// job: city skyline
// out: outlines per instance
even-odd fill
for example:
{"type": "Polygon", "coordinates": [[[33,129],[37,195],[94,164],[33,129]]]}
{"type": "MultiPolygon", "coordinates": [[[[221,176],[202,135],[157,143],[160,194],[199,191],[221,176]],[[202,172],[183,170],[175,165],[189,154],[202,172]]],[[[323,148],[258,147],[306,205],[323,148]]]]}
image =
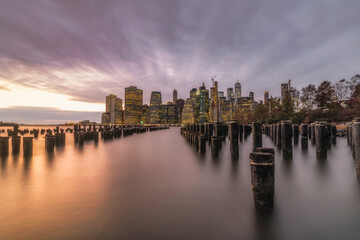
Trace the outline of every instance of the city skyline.
{"type": "Polygon", "coordinates": [[[3,121],[50,122],[68,120],[93,119],[94,113],[105,112],[103,97],[111,93],[117,94],[118,98],[125,99],[123,89],[134,84],[144,90],[144,102],[149,104],[151,91],[161,91],[163,102],[172,101],[172,89],[177,88],[179,98],[185,99],[192,86],[200,86],[204,81],[207,86],[211,86],[211,76],[216,74],[219,87],[226,94],[227,87],[232,87],[235,95],[234,81],[240,80],[243,96],[253,91],[256,100],[263,98],[265,91],[269,91],[272,96],[280,96],[280,84],[292,79],[298,89],[311,83],[318,84],[325,80],[335,82],[343,78],[348,79],[357,73],[360,63],[358,11],[360,3],[354,0],[317,2],[303,1],[296,3],[285,1],[265,1],[256,3],[252,1],[219,2],[197,1],[146,2],[120,1],[102,1],[89,3],[68,1],[30,1],[24,2],[1,0],[0,17],[0,113],[3,121]],[[80,119],[68,119],[71,112],[76,114],[80,119]]]}

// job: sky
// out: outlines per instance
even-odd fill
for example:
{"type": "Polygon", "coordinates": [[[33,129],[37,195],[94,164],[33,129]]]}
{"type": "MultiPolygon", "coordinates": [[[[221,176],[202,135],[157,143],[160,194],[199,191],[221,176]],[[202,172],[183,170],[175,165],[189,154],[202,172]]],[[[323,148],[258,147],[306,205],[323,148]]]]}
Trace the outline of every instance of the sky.
{"type": "Polygon", "coordinates": [[[280,95],[280,84],[292,78],[292,84],[299,89],[311,83],[318,84],[325,80],[335,82],[344,78],[348,79],[360,72],[360,0],[238,0],[234,1],[222,0],[67,0],[28,0],[24,1],[0,0],[0,121],[13,121],[25,123],[49,123],[84,120],[100,121],[101,114],[105,109],[105,96],[112,93],[124,99],[124,88],[133,84],[144,91],[144,103],[149,103],[151,91],[162,91],[163,104],[172,99],[172,92],[175,87],[180,98],[189,98],[189,91],[205,82],[206,87],[211,88],[211,76],[217,75],[220,91],[233,86],[238,79],[241,84],[243,97],[253,90],[256,99],[262,99],[264,91],[269,91],[272,96],[280,95]]]}

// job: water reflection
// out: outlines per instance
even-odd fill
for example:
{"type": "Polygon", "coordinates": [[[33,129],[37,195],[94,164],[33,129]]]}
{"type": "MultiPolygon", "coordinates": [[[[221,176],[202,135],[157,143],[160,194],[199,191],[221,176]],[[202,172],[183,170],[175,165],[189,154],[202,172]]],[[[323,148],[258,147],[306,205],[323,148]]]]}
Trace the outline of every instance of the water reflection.
{"type": "MultiPolygon", "coordinates": [[[[122,239],[131,236],[137,239],[294,239],[294,232],[297,239],[324,239],[330,234],[335,239],[347,239],[358,234],[358,224],[360,220],[360,210],[358,189],[360,184],[360,168],[354,168],[354,161],[343,161],[342,156],[351,159],[351,152],[346,144],[346,139],[339,138],[336,147],[329,152],[327,161],[319,162],[316,158],[315,147],[310,144],[308,151],[302,151],[300,146],[293,149],[293,161],[283,161],[281,150],[276,150],[275,162],[276,205],[272,214],[264,214],[255,211],[251,186],[249,155],[251,148],[251,137],[235,144],[230,141],[222,142],[223,146],[216,158],[211,156],[211,145],[207,144],[206,153],[202,156],[180,135],[178,127],[160,132],[140,134],[105,142],[101,139],[97,145],[92,141],[87,142],[81,147],[73,144],[72,134],[66,133],[66,147],[56,147],[54,153],[49,154],[45,151],[43,134],[34,140],[34,155],[26,160],[21,153],[16,156],[11,155],[1,158],[0,217],[1,226],[0,239],[113,239],[121,233],[122,239]],[[314,229],[324,229],[314,234],[314,229]],[[330,176],[324,181],[323,175],[330,176]],[[164,227],[172,231],[163,231],[164,227]]],[[[274,144],[263,134],[263,147],[270,147],[274,144]]]]}
{"type": "Polygon", "coordinates": [[[268,240],[272,240],[277,239],[274,231],[273,222],[275,212],[274,211],[270,212],[264,212],[254,211],[254,215],[255,223],[254,222],[255,229],[254,233],[255,237],[254,239],[268,240]]]}

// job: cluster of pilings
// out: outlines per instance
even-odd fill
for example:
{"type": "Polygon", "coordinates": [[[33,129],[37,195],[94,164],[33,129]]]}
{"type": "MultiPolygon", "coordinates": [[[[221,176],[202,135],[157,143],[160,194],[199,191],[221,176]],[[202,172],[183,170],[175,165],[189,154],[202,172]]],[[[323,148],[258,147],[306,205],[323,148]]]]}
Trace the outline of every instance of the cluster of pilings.
{"type": "Polygon", "coordinates": [[[225,141],[227,136],[229,137],[232,156],[234,159],[238,154],[238,141],[241,141],[248,136],[251,132],[251,126],[239,124],[237,121],[231,121],[228,123],[219,123],[187,124],[185,127],[181,128],[181,134],[185,137],[186,141],[190,143],[200,154],[204,154],[206,151],[206,141],[211,145],[211,153],[213,157],[217,157],[222,147],[222,142],[225,141]]]}
{"type": "MultiPolygon", "coordinates": [[[[12,130],[10,129],[7,130],[8,136],[6,136],[0,137],[0,156],[5,157],[9,155],[9,143],[11,138],[12,154],[16,155],[20,154],[21,139],[22,139],[23,153],[24,157],[28,157],[32,156],[33,152],[33,137],[30,136],[24,137],[19,136],[19,132],[22,136],[25,132],[31,132],[29,131],[20,131],[19,129],[19,125],[15,124],[12,130]]],[[[38,137],[39,130],[35,129],[31,131],[34,136],[38,137]]],[[[4,129],[1,131],[4,132],[4,129]]]]}
{"type": "Polygon", "coordinates": [[[352,121],[352,122],[347,124],[346,133],[347,131],[347,141],[352,151],[353,156],[355,160],[356,171],[358,176],[360,175],[360,118],[357,118],[352,121]]]}
{"type": "MultiPolygon", "coordinates": [[[[57,125],[55,128],[41,129],[34,129],[30,130],[27,128],[23,130],[19,130],[19,125],[15,124],[12,129],[6,129],[8,137],[0,137],[0,156],[7,156],[9,153],[9,141],[11,138],[12,150],[12,154],[19,154],[20,150],[21,137],[23,140],[23,150],[24,156],[30,156],[33,152],[33,138],[38,138],[39,135],[45,135],[45,150],[49,153],[53,153],[56,147],[60,147],[65,146],[66,138],[66,133],[74,133],[74,142],[80,146],[83,146],[85,141],[93,141],[98,144],[99,138],[99,134],[101,134],[101,138],[105,141],[124,136],[128,136],[137,133],[143,133],[149,131],[155,131],[170,128],[167,126],[143,126],[135,125],[113,126],[95,126],[97,125],[81,126],[75,123],[74,128],[68,128],[64,129],[57,125]],[[20,137],[19,135],[29,134],[33,134],[33,136],[20,137]]],[[[5,134],[5,128],[0,131],[5,134]]]]}
{"type": "Polygon", "coordinates": [[[267,134],[278,148],[282,150],[284,159],[292,159],[292,151],[293,143],[297,146],[300,136],[301,149],[306,150],[308,149],[308,141],[310,140],[311,144],[316,146],[316,152],[317,158],[322,159],[327,159],[327,150],[331,148],[331,144],[336,144],[336,140],[337,134],[336,125],[325,122],[317,122],[309,124],[300,124],[300,126],[296,124],[292,124],[292,122],[287,120],[277,123],[264,126],[265,130],[267,134]]]}

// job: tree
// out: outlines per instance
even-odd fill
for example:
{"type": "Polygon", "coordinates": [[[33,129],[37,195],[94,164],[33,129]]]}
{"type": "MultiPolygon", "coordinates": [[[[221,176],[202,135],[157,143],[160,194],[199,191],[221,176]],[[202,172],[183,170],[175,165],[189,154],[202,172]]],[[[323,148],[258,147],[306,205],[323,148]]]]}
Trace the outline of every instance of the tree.
{"type": "Polygon", "coordinates": [[[315,96],[314,101],[317,105],[317,106],[322,112],[326,109],[329,109],[330,105],[334,102],[334,88],[331,83],[332,82],[327,81],[323,81],[317,88],[315,96]]]}
{"type": "Polygon", "coordinates": [[[301,89],[301,95],[300,100],[304,110],[307,112],[308,112],[314,109],[313,108],[316,93],[316,89],[315,85],[311,84],[308,85],[308,86],[301,89]]]}

